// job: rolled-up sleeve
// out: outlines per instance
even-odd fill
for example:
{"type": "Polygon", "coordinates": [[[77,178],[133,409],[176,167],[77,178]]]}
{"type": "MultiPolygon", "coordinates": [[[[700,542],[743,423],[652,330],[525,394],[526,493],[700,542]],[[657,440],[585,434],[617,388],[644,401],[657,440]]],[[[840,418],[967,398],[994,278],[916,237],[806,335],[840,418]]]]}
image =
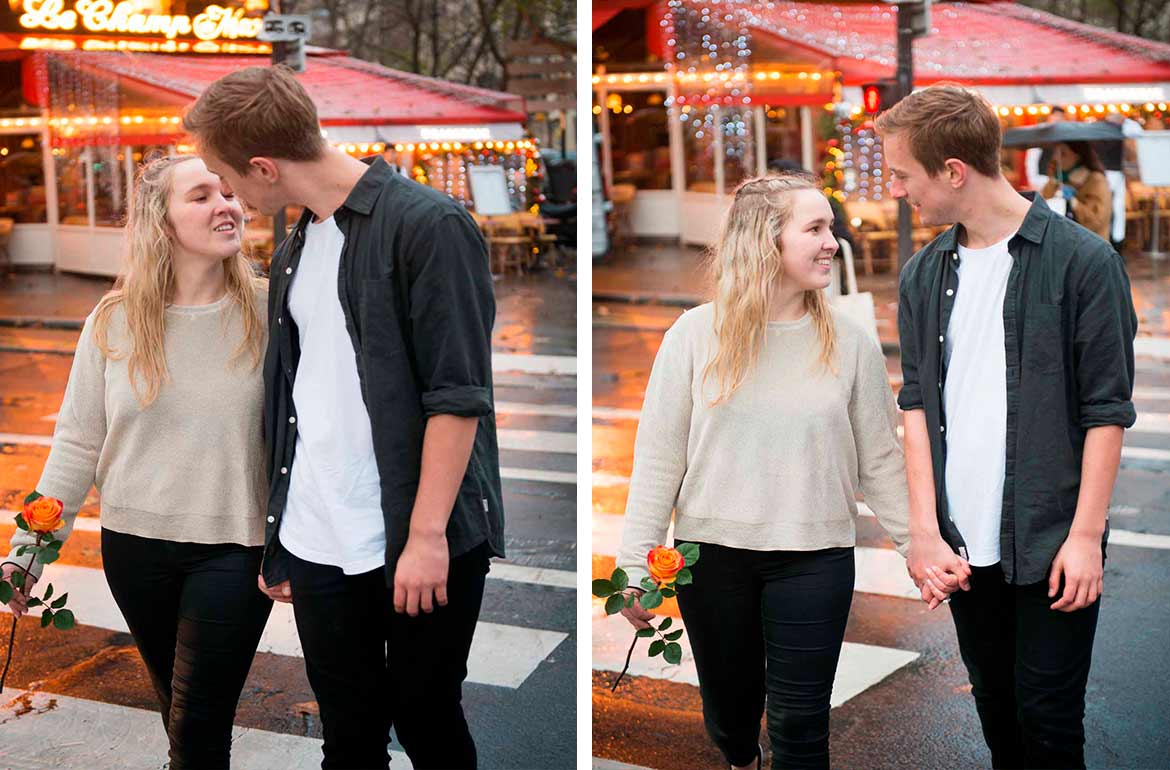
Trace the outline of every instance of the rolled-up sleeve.
{"type": "Polygon", "coordinates": [[[897,318],[901,362],[903,381],[897,400],[898,407],[904,411],[924,408],[919,377],[918,347],[913,321],[912,299],[909,295],[907,273],[904,269],[899,281],[899,298],[897,318]]]}
{"type": "Polygon", "coordinates": [[[1080,276],[1073,340],[1075,372],[1079,397],[1079,425],[1085,429],[1107,425],[1118,425],[1127,429],[1136,422],[1136,413],[1132,400],[1135,369],[1134,350],[1137,322],[1129,281],[1121,257],[1111,251],[1092,261],[1092,266],[1080,276]]]}
{"type": "Polygon", "coordinates": [[[466,214],[455,212],[435,218],[431,226],[418,227],[408,247],[411,336],[422,389],[422,405],[427,418],[438,413],[472,418],[492,413],[491,382],[491,332],[496,312],[486,244],[474,221],[466,214]]]}

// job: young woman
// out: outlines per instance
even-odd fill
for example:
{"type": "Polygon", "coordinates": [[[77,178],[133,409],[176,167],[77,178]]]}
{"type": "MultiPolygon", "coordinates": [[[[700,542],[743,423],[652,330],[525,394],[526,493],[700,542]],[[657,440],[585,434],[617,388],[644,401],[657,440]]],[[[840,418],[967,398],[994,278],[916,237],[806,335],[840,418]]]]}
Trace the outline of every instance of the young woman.
{"type": "MultiPolygon", "coordinates": [[[[56,536],[66,538],[89,489],[95,482],[102,496],[102,562],[113,596],[125,618],[156,689],[170,742],[170,769],[228,767],[235,708],[272,604],[258,589],[266,489],[262,424],[263,389],[259,364],[266,339],[266,287],[241,254],[242,207],[195,156],[156,159],[141,170],[127,226],[128,272],[100,302],[84,324],[38,492],[62,500],[67,524],[56,536]]],[[[41,566],[14,552],[32,539],[18,529],[3,567],[6,576],[23,563],[39,576],[41,566]]],[[[19,592],[9,605],[18,616],[27,611],[27,597],[19,592]]]]}
{"type": "MultiPolygon", "coordinates": [[[[756,741],[766,701],[773,768],[829,767],[829,701],[854,587],[855,491],[859,488],[902,554],[908,546],[908,498],[903,458],[896,434],[896,412],[881,351],[857,324],[832,312],[824,295],[837,245],[831,231],[834,213],[812,176],[793,174],[749,180],[738,189],[713,256],[716,299],[685,313],[665,335],[650,377],[635,446],[633,472],[618,563],[636,586],[646,574],[646,552],[663,541],[674,508],[676,540],[701,543],[701,558],[693,568],[693,584],[679,587],[678,602],[694,653],[707,731],[733,768],[761,768],[764,753],[756,741]]],[[[650,615],[636,606],[623,612],[635,627],[644,628],[650,615]]]]}
{"type": "Polygon", "coordinates": [[[1076,222],[1109,241],[1112,218],[1112,194],[1103,166],[1091,144],[1085,141],[1055,144],[1049,170],[1049,180],[1041,192],[1042,196],[1047,199],[1062,194],[1068,202],[1069,209],[1076,222]]]}

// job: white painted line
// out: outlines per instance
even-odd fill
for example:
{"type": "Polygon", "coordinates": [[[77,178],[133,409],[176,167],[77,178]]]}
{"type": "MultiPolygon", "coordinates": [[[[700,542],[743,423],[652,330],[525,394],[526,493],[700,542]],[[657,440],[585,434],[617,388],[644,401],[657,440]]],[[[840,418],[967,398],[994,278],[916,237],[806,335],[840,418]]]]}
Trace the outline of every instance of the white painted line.
{"type": "MultiPolygon", "coordinates": [[[[906,570],[904,558],[895,550],[862,546],[854,547],[856,571],[854,591],[921,601],[921,594],[915,587],[906,570]]],[[[594,555],[615,557],[620,543],[623,516],[594,512],[592,516],[592,538],[591,551],[594,555]]],[[[670,544],[674,540],[672,523],[663,542],[670,544]]]]}
{"type": "Polygon", "coordinates": [[[575,589],[577,585],[576,572],[572,570],[565,570],[546,568],[540,568],[517,565],[499,561],[493,561],[488,575],[488,579],[493,579],[542,585],[559,588],[575,589]]]}
{"type": "Polygon", "coordinates": [[[568,471],[553,471],[536,469],[501,467],[500,474],[502,479],[522,481],[567,484],[577,484],[577,473],[568,471]]]}
{"type": "Polygon", "coordinates": [[[1136,387],[1133,392],[1133,399],[1152,400],[1170,400],[1170,388],[1146,387],[1136,387]]]}
{"type": "Polygon", "coordinates": [[[493,353],[492,358],[493,372],[521,372],[529,374],[574,375],[577,373],[576,356],[531,355],[523,354],[493,353]]]}
{"type": "Polygon", "coordinates": [[[1134,426],[1129,431],[1148,433],[1163,434],[1170,434],[1170,414],[1164,413],[1145,413],[1139,412],[1134,426]]]}
{"type": "Polygon", "coordinates": [[[576,432],[562,432],[510,429],[499,429],[498,434],[499,449],[508,450],[565,454],[576,454],[576,432]]]}
{"type": "MultiPolygon", "coordinates": [[[[0,720],[4,733],[3,763],[5,768],[28,770],[44,768],[85,768],[89,770],[124,770],[128,768],[156,768],[165,765],[169,744],[157,712],[49,693],[8,690],[0,703],[0,720]]],[[[238,770],[316,770],[320,766],[322,740],[236,726],[232,730],[232,767],[238,770]]],[[[392,751],[392,763],[397,768],[413,768],[405,753],[392,751]]]]}
{"type": "Polygon", "coordinates": [[[494,404],[496,413],[507,415],[527,415],[574,418],[578,415],[575,405],[545,404],[539,404],[520,402],[498,402],[494,404]]]}
{"type": "Polygon", "coordinates": [[[594,471],[591,475],[592,487],[615,487],[628,486],[630,482],[629,476],[601,471],[594,471]]]}
{"type": "MultiPolygon", "coordinates": [[[[831,707],[837,707],[884,679],[920,656],[917,652],[845,642],[838,665],[831,700],[831,707]]],[[[592,612],[593,670],[621,671],[634,631],[622,617],[606,617],[600,600],[594,600],[592,612]]],[[[631,658],[629,674],[698,686],[697,672],[689,645],[689,635],[684,633],[679,642],[683,649],[682,662],[676,665],[667,663],[661,655],[651,658],[646,651],[650,640],[640,640],[631,658]]]]}
{"type": "Polygon", "coordinates": [[[592,409],[592,417],[596,420],[631,420],[636,421],[640,419],[640,409],[629,409],[612,407],[594,406],[592,409]]]}
{"type": "Polygon", "coordinates": [[[653,769],[598,757],[592,757],[592,770],[653,770],[653,769]]]}
{"type": "Polygon", "coordinates": [[[1117,545],[1150,548],[1165,550],[1170,550],[1170,536],[1166,535],[1141,533],[1123,530],[1110,529],[1108,540],[1108,546],[1117,545]]]}
{"type": "Polygon", "coordinates": [[[52,435],[47,436],[26,434],[0,433],[0,444],[23,444],[50,447],[52,442],[52,435]]]}
{"type": "Polygon", "coordinates": [[[1170,463],[1170,450],[1155,449],[1138,447],[1123,447],[1121,453],[1122,459],[1141,460],[1145,460],[1170,463]]]}
{"type": "MultiPolygon", "coordinates": [[[[468,662],[468,682],[517,689],[549,654],[567,637],[566,633],[481,622],[477,625],[468,662]]],[[[110,593],[103,571],[99,569],[53,564],[45,568],[41,583],[53,583],[55,596],[70,593],[69,605],[80,624],[123,632],[129,631],[110,593]]],[[[303,657],[291,604],[275,603],[257,651],[295,657],[303,657]]],[[[9,612],[5,604],[0,611],[9,612]]]]}
{"type": "Polygon", "coordinates": [[[56,422],[59,413],[52,413],[54,414],[47,415],[41,418],[42,421],[51,422],[56,422]]]}
{"type": "Polygon", "coordinates": [[[1162,337],[1139,337],[1134,340],[1134,350],[1135,356],[1158,358],[1170,358],[1170,338],[1162,337]]]}

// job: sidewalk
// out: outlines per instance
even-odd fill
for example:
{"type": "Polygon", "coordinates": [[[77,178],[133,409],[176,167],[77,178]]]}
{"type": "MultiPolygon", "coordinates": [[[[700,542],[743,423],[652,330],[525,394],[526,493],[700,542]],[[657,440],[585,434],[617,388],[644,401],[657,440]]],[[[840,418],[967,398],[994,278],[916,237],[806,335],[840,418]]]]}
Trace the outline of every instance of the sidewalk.
{"type": "MultiPolygon", "coordinates": [[[[650,304],[689,308],[707,301],[710,296],[706,271],[706,255],[702,249],[669,242],[637,242],[609,255],[603,263],[593,265],[593,303],[650,304]]],[[[1135,251],[1127,252],[1125,259],[1131,282],[1134,302],[1139,321],[1139,336],[1170,338],[1170,260],[1153,261],[1135,251]]],[[[867,276],[858,271],[859,291],[873,293],[879,335],[884,347],[897,347],[897,277],[891,272],[867,276]]]]}

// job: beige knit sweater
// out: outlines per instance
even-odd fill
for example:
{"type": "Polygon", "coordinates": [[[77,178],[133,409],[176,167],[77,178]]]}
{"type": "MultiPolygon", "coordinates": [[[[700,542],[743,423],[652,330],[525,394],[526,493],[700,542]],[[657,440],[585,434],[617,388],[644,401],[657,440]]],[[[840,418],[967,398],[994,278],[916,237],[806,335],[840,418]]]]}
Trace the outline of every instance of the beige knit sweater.
{"type": "MultiPolygon", "coordinates": [[[[231,358],[243,336],[243,320],[229,295],[207,306],[166,308],[165,354],[169,375],[154,403],[142,410],[128,379],[128,358],[106,359],[93,340],[93,314],[84,322],[48,457],[36,491],[63,501],[65,526],[55,534],[60,540],[68,537],[89,489],[95,484],[101,494],[101,526],[121,533],[179,542],[263,545],[265,501],[267,490],[262,419],[263,397],[262,365],[253,368],[249,352],[233,362],[231,358]]],[[[123,309],[114,308],[109,327],[109,343],[117,351],[130,349],[123,309]]],[[[29,566],[36,576],[43,567],[28,554],[16,558],[15,549],[36,539],[18,529],[11,541],[9,561],[29,566]]],[[[262,318],[266,316],[267,292],[258,290],[262,318]]]]}
{"type": "Polygon", "coordinates": [[[674,508],[676,539],[699,541],[752,550],[814,550],[855,545],[856,490],[860,490],[903,556],[908,544],[908,497],[903,455],[896,434],[897,414],[881,351],[856,323],[836,312],[838,374],[829,373],[819,364],[820,344],[810,315],[793,322],[770,322],[758,364],[731,399],[714,407],[707,406],[718,391],[714,376],[702,385],[703,369],[716,349],[713,305],[706,304],[686,312],[665,335],[652,369],[636,438],[633,469],[617,566],[626,570],[634,586],[646,575],[646,553],[664,540],[674,508]]]}

